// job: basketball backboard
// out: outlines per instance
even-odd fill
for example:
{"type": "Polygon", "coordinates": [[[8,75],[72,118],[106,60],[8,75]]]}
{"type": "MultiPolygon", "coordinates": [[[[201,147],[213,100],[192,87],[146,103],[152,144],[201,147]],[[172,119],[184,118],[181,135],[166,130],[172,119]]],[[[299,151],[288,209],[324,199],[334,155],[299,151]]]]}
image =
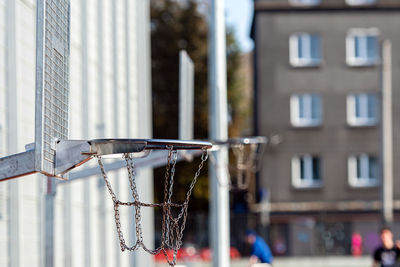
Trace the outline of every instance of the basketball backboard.
{"type": "Polygon", "coordinates": [[[70,49],[69,45],[70,31],[70,0],[37,0],[36,13],[36,81],[35,106],[35,140],[33,145],[26,145],[28,151],[8,156],[0,159],[0,181],[17,177],[32,173],[39,172],[49,176],[55,176],[55,150],[56,140],[64,140],[68,139],[68,109],[69,87],[69,57],[70,49]]]}
{"type": "Polygon", "coordinates": [[[179,70],[179,139],[184,140],[193,140],[193,130],[194,122],[193,124],[194,101],[194,66],[193,62],[190,58],[186,51],[181,50],[179,56],[179,63],[180,61],[179,70]]]}
{"type": "Polygon", "coordinates": [[[40,172],[51,175],[55,175],[54,169],[55,151],[55,140],[68,140],[68,109],[69,87],[69,57],[70,49],[69,44],[70,32],[70,0],[64,0],[55,1],[47,0],[37,0],[37,7],[36,67],[36,69],[35,140],[35,169],[40,172]]]}

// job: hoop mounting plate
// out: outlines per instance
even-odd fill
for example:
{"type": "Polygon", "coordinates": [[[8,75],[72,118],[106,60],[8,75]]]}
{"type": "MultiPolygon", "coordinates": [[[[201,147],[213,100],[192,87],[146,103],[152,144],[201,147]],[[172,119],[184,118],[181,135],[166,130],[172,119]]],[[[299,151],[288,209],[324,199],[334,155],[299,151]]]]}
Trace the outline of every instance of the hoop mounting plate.
{"type": "Polygon", "coordinates": [[[217,140],[212,142],[214,146],[229,146],[227,147],[238,145],[260,144],[266,144],[269,142],[268,141],[267,137],[261,136],[257,136],[253,137],[246,137],[230,138],[226,140],[217,140]]]}
{"type": "Polygon", "coordinates": [[[166,150],[172,147],[175,150],[194,150],[209,149],[213,146],[210,142],[196,141],[189,141],[162,139],[96,139],[92,140],[64,140],[58,141],[56,145],[55,162],[55,176],[59,176],[80,165],[91,159],[94,156],[100,156],[116,154],[136,153],[148,150],[166,150]]]}

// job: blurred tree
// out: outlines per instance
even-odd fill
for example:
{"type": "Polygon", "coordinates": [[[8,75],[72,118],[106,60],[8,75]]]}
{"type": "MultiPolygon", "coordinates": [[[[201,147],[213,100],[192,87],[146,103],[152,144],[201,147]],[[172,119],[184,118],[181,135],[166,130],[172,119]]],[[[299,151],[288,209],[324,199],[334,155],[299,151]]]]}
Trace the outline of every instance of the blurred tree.
{"type": "MultiPolygon", "coordinates": [[[[194,139],[207,139],[208,133],[208,78],[207,74],[208,66],[208,27],[205,12],[201,12],[198,1],[192,0],[185,1],[167,0],[151,0],[151,40],[153,119],[153,137],[178,139],[179,99],[179,50],[185,49],[193,61],[195,66],[194,120],[194,139]]],[[[227,65],[229,120],[229,136],[239,136],[244,116],[248,115],[248,106],[242,104],[244,93],[237,74],[240,62],[240,51],[232,31],[227,30],[227,65]]],[[[188,185],[193,177],[198,161],[191,163],[180,163],[177,167],[176,178],[176,201],[183,201],[188,185]]],[[[208,208],[208,179],[199,179],[193,194],[195,201],[191,202],[191,209],[201,209],[208,208]]],[[[163,193],[160,180],[155,185],[155,195],[159,202],[163,193]]],[[[155,171],[155,177],[163,177],[164,168],[155,171]]],[[[203,171],[205,175],[207,170],[203,171]]]]}
{"type": "Polygon", "coordinates": [[[195,67],[195,92],[194,101],[195,109],[194,120],[195,128],[194,130],[195,138],[207,138],[207,127],[208,123],[207,112],[207,25],[203,15],[198,12],[198,6],[196,2],[190,1],[184,5],[172,0],[153,0],[151,3],[151,47],[152,69],[153,107],[153,137],[178,139],[179,93],[179,51],[184,48],[193,60],[195,67]]]}

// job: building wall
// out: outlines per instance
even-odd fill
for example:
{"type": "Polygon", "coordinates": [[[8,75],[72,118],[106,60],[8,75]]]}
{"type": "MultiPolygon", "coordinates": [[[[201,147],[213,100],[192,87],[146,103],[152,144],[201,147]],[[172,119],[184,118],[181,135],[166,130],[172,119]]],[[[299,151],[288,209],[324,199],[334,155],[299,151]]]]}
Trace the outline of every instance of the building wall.
{"type": "MultiPolygon", "coordinates": [[[[289,11],[261,9],[262,3],[267,1],[257,1],[260,5],[260,9],[256,10],[254,25],[254,33],[256,49],[256,83],[258,107],[258,135],[279,134],[282,138],[282,143],[267,150],[264,160],[264,167],[260,176],[262,185],[271,189],[271,202],[318,201],[379,200],[379,187],[369,188],[353,188],[349,185],[347,175],[347,159],[352,153],[365,152],[380,156],[380,124],[372,127],[349,127],[346,122],[346,97],[349,93],[360,92],[380,92],[379,66],[369,67],[350,67],[346,66],[345,41],[347,32],[350,28],[359,27],[363,28],[376,27],[380,30],[379,40],[391,39],[393,47],[393,98],[394,162],[398,161],[400,156],[398,136],[400,132],[399,109],[398,101],[400,92],[399,83],[399,58],[397,50],[400,45],[398,31],[400,24],[398,9],[387,10],[367,9],[350,10],[342,9],[330,10],[316,7],[314,11],[306,10],[289,11]],[[308,32],[320,34],[322,45],[322,63],[320,67],[296,68],[289,65],[289,35],[296,32],[308,32]],[[296,93],[317,93],[321,95],[323,106],[323,121],[320,127],[301,129],[290,126],[290,96],[296,93]],[[311,189],[297,189],[292,186],[291,175],[291,156],[302,153],[314,153],[321,156],[323,184],[321,188],[311,189]]],[[[394,183],[395,199],[400,199],[400,184],[399,166],[394,166],[394,183]]]]}
{"type": "MultiPolygon", "coordinates": [[[[75,139],[151,137],[150,95],[149,38],[149,3],[138,3],[141,1],[71,0],[70,111],[70,138],[75,139]],[[138,113],[138,106],[146,107],[138,113]]],[[[54,209],[54,266],[152,266],[152,257],[142,252],[121,252],[115,229],[114,214],[112,202],[101,177],[90,177],[78,181],[61,183],[56,186],[54,209]]],[[[34,141],[35,62],[35,28],[36,0],[0,0],[0,82],[0,156],[23,152],[25,145],[34,141]]],[[[0,183],[0,266],[45,266],[49,257],[46,236],[49,230],[45,226],[46,206],[52,203],[53,195],[47,195],[47,178],[41,175],[32,175],[0,183]]],[[[126,170],[111,173],[110,179],[118,195],[129,200],[129,184],[125,178],[126,170]]],[[[145,196],[141,200],[152,201],[151,172],[145,170],[138,173],[138,187],[145,196]]],[[[132,245],[132,237],[135,232],[131,209],[122,209],[121,214],[127,243],[132,245]]],[[[154,240],[153,215],[151,211],[144,211],[143,218],[145,241],[152,248],[154,240]]],[[[87,164],[94,166],[94,162],[87,164]]]]}

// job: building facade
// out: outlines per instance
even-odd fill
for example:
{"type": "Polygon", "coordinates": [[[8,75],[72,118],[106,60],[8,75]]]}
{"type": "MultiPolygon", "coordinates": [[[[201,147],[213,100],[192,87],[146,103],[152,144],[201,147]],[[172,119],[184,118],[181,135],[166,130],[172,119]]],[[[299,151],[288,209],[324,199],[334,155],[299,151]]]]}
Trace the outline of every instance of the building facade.
{"type": "MultiPolygon", "coordinates": [[[[400,2],[391,0],[254,0],[255,11],[252,32],[255,45],[254,58],[255,76],[255,130],[258,135],[278,137],[278,141],[266,150],[262,170],[259,176],[259,185],[270,192],[270,202],[268,210],[270,214],[272,247],[276,241],[275,254],[294,255],[346,254],[351,253],[351,235],[359,232],[364,239],[371,238],[370,244],[376,244],[381,217],[382,153],[382,118],[381,59],[380,44],[385,39],[392,41],[393,161],[393,181],[395,222],[400,219],[397,213],[400,209],[400,166],[395,163],[400,161],[400,90],[399,86],[400,78],[399,54],[400,42],[400,2]]],[[[369,252],[372,248],[364,241],[364,252],[369,252]]],[[[394,223],[394,227],[398,234],[398,224],[394,223]]]]}
{"type": "MultiPolygon", "coordinates": [[[[150,47],[150,18],[149,1],[70,0],[70,76],[69,139],[118,138],[151,138],[150,47]]],[[[25,266],[153,266],[151,256],[142,252],[121,252],[115,227],[113,204],[101,177],[95,176],[71,182],[59,183],[52,192],[48,192],[49,184],[47,178],[39,174],[24,177],[0,183],[0,266],[16,267],[25,266]],[[48,214],[54,210],[53,223],[47,221],[48,214]]],[[[24,151],[24,145],[34,142],[35,122],[35,74],[36,43],[35,36],[36,14],[36,0],[0,0],[0,157],[24,151]]],[[[152,171],[141,169],[138,173],[138,187],[143,201],[153,201],[152,171]]],[[[127,198],[130,191],[128,182],[125,178],[126,170],[112,172],[110,177],[116,192],[123,198],[127,198]]],[[[142,211],[145,243],[151,248],[154,244],[154,230],[153,215],[151,211],[142,211]]],[[[127,209],[120,212],[127,242],[132,245],[135,232],[133,213],[127,209]]]]}

